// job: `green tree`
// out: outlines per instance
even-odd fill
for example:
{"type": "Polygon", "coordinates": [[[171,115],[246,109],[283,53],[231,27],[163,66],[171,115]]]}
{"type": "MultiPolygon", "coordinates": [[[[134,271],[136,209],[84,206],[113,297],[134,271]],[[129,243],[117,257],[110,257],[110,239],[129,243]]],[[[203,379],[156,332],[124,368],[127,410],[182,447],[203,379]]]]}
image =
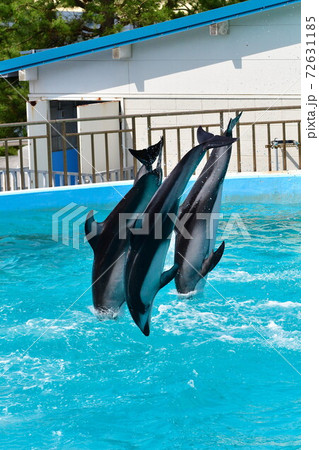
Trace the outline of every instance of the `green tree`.
{"type": "MultiPolygon", "coordinates": [[[[56,9],[56,3],[52,0],[12,0],[9,2],[6,0],[0,0],[0,60],[3,60],[20,56],[20,52],[32,49],[46,48],[64,45],[76,41],[81,29],[76,27],[81,25],[74,21],[66,22],[61,15],[56,9]]],[[[7,123],[25,121],[26,117],[25,99],[28,97],[28,83],[19,81],[17,77],[3,78],[0,79],[0,123],[7,123]]],[[[12,136],[21,134],[22,130],[17,128],[6,128],[0,128],[0,137],[12,136]]]]}

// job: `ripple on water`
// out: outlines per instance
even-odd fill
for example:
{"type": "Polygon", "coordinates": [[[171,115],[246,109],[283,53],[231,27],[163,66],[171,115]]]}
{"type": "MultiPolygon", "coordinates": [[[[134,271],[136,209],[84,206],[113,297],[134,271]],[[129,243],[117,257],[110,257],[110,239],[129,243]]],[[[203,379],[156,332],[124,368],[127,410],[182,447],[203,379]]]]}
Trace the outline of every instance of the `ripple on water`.
{"type": "MultiPolygon", "coordinates": [[[[160,444],[164,448],[218,448],[250,447],[271,448],[276,445],[291,449],[299,448],[300,421],[299,376],[292,368],[300,366],[300,249],[298,209],[284,205],[225,205],[224,211],[226,222],[233,212],[240,213],[249,234],[249,239],[234,228],[225,238],[226,247],[223,259],[210,275],[204,291],[178,296],[173,283],[161,290],[155,298],[150,336],[146,338],[134,324],[126,307],[125,314],[117,320],[99,321],[92,311],[91,290],[84,293],[90,286],[93,255],[89,246],[80,241],[80,251],[51,240],[51,222],[53,211],[11,214],[6,223],[0,221],[1,248],[0,271],[1,318],[0,331],[0,363],[3,388],[0,392],[0,409],[1,447],[68,448],[155,448],[160,444]]],[[[172,243],[165,267],[171,268],[174,256],[174,247],[172,243]]],[[[218,239],[222,237],[222,223],[218,239]]]]}

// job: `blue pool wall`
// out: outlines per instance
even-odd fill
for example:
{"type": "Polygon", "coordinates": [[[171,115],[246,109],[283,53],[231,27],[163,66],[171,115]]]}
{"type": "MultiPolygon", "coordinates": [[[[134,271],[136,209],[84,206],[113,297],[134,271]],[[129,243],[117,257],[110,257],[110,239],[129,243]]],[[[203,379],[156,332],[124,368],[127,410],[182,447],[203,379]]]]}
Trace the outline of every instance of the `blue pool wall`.
{"type": "MultiPolygon", "coordinates": [[[[119,181],[106,183],[50,188],[35,189],[23,191],[7,192],[0,193],[0,211],[34,210],[51,208],[54,209],[62,208],[72,202],[81,205],[98,206],[103,209],[107,209],[119,201],[125,195],[132,185],[132,181],[119,181]]],[[[222,202],[273,203],[299,203],[301,195],[301,179],[300,172],[295,173],[257,174],[246,173],[238,174],[229,174],[224,181],[223,194],[222,202]]],[[[195,177],[190,180],[188,188],[196,181],[195,177]]]]}

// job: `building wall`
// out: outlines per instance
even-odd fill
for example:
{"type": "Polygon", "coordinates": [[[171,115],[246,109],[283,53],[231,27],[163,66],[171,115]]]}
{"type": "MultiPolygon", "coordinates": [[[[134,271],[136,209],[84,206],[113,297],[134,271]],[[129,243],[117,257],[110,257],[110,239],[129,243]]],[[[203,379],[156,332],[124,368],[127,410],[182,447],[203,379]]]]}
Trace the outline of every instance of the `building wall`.
{"type": "MultiPolygon", "coordinates": [[[[28,146],[29,152],[29,165],[31,170],[35,170],[36,166],[38,171],[48,171],[47,139],[31,139],[28,146]],[[36,153],[34,150],[34,143],[36,146],[36,153]],[[35,153],[37,162],[35,166],[35,153]]],[[[39,102],[34,106],[27,102],[27,120],[30,122],[40,122],[50,119],[49,112],[49,101],[44,100],[39,102]]],[[[29,137],[45,136],[47,132],[46,124],[28,125],[27,133],[29,137]]],[[[31,174],[30,187],[32,188],[36,186],[34,174],[31,174]]],[[[43,187],[43,178],[40,174],[38,178],[38,183],[39,187],[43,187]]]]}
{"type": "MultiPolygon", "coordinates": [[[[38,80],[30,81],[30,100],[55,100],[120,101],[125,114],[163,113],[167,111],[182,111],[214,109],[239,110],[244,108],[295,105],[300,105],[300,4],[270,10],[229,21],[229,35],[209,36],[209,26],[139,43],[132,46],[132,58],[113,61],[111,50],[38,67],[38,80]]],[[[161,127],[188,124],[207,124],[213,119],[203,115],[194,121],[194,117],[172,118],[161,117],[153,121],[153,126],[161,127]]],[[[242,120],[251,122],[261,120],[286,120],[297,117],[295,111],[246,113],[242,120]]],[[[248,131],[241,134],[242,170],[252,170],[252,148],[251,135],[248,131]]],[[[267,170],[266,148],[267,138],[266,131],[260,128],[258,132],[258,170],[267,170]]],[[[176,136],[167,133],[169,170],[176,163],[176,136]]],[[[143,123],[137,136],[137,148],[144,148],[147,144],[147,135],[143,123]]],[[[298,133],[295,125],[287,125],[287,138],[298,140],[298,133]]],[[[297,159],[297,149],[290,149],[292,160],[288,160],[288,169],[296,168],[293,160],[297,159]]],[[[190,137],[184,134],[181,143],[186,152],[189,146],[190,137]]],[[[237,164],[234,150],[229,170],[236,170],[237,164]]],[[[161,131],[152,133],[153,142],[159,138],[161,131]]],[[[280,130],[270,137],[280,138],[280,130]]],[[[127,146],[131,145],[128,139],[127,146]]]]}
{"type": "Polygon", "coordinates": [[[105,100],[116,97],[170,96],[174,97],[193,96],[209,97],[258,96],[288,96],[300,94],[299,78],[300,70],[300,5],[292,5],[248,16],[230,21],[230,32],[224,36],[210,36],[208,27],[201,28],[139,43],[132,46],[132,57],[126,60],[112,60],[112,51],[106,51],[39,67],[38,79],[30,83],[31,96],[55,98],[61,97],[100,99],[105,100]]]}

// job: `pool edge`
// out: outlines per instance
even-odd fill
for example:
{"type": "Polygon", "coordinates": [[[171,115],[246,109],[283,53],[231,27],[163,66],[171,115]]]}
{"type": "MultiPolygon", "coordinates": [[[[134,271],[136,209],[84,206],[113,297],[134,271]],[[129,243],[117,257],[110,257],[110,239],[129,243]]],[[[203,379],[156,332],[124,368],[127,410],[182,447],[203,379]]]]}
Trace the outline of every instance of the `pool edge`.
{"type": "MultiPolygon", "coordinates": [[[[92,204],[103,205],[107,206],[116,203],[126,194],[133,182],[133,180],[120,181],[72,186],[65,186],[53,188],[43,188],[33,189],[22,191],[12,191],[0,193],[0,211],[27,210],[31,209],[54,208],[59,208],[71,203],[88,205],[92,204]]],[[[286,172],[264,172],[254,173],[250,172],[234,173],[228,173],[225,179],[223,190],[223,201],[227,202],[231,201],[240,202],[244,201],[257,202],[261,200],[268,202],[300,203],[301,177],[301,171],[288,171],[286,172]]],[[[191,186],[195,181],[197,177],[192,176],[188,186],[191,186]]]]}

